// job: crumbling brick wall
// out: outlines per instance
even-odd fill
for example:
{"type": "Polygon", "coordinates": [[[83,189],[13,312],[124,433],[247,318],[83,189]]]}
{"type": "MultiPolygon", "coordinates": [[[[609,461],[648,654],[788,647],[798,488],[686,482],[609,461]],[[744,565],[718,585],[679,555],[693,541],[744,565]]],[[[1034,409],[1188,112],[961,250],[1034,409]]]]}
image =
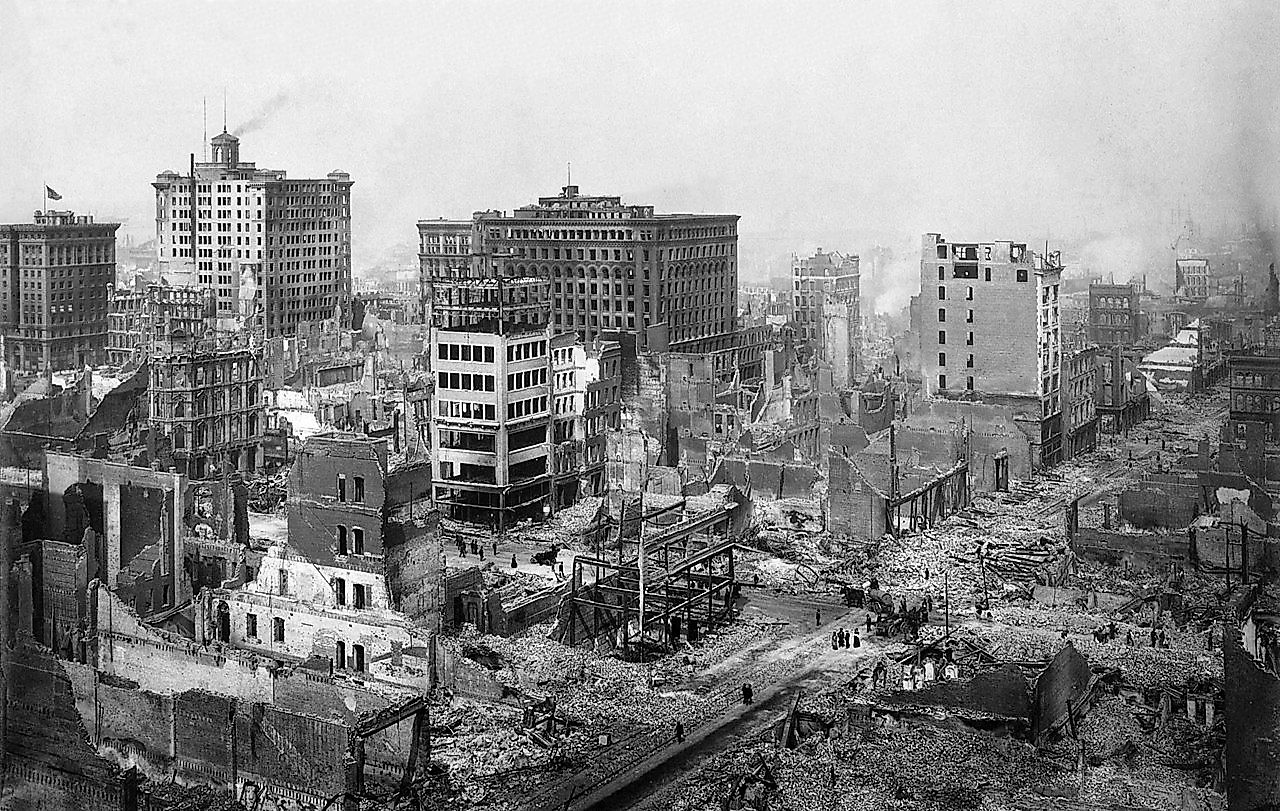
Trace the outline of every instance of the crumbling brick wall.
{"type": "Polygon", "coordinates": [[[1259,811],[1280,807],[1280,744],[1275,731],[1280,728],[1280,678],[1263,668],[1244,647],[1240,623],[1248,609],[1249,601],[1246,597],[1234,618],[1230,612],[1224,625],[1224,682],[1226,686],[1225,710],[1227,730],[1225,750],[1227,800],[1232,811],[1259,811]]]}

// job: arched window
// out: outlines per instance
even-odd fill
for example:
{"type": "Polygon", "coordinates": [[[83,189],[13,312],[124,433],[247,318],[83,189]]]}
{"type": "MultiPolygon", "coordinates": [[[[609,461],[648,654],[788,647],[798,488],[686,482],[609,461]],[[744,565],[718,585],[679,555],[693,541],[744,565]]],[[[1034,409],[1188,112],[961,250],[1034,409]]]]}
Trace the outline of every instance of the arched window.
{"type": "Polygon", "coordinates": [[[181,401],[180,401],[175,404],[174,409],[174,416],[177,418],[184,418],[186,414],[185,404],[181,401]]]}
{"type": "Polygon", "coordinates": [[[186,434],[185,429],[181,426],[177,426],[174,431],[174,445],[175,449],[185,449],[186,445],[186,434]]]}

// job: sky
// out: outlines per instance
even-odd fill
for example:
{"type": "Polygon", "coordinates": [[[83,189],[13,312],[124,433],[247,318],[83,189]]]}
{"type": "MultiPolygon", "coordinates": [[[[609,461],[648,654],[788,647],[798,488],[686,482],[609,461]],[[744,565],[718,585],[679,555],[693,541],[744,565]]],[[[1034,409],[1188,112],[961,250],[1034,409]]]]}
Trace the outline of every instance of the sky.
{"type": "Polygon", "coordinates": [[[62,206],[122,220],[137,240],[154,235],[154,175],[202,156],[204,99],[210,137],[222,129],[224,91],[228,128],[242,136],[241,158],[303,178],[343,169],[353,177],[353,254],[357,271],[416,243],[415,220],[525,205],[564,186],[567,163],[583,193],[613,194],[669,212],[739,213],[743,276],[761,273],[771,257],[815,247],[860,252],[878,243],[919,247],[919,234],[932,230],[960,240],[1082,238],[1159,242],[1171,209],[1181,204],[1204,218],[1231,223],[1276,206],[1280,139],[1280,4],[1265,2],[832,2],[425,2],[77,2],[0,2],[0,222],[28,221],[46,183],[64,195],[62,206]]]}

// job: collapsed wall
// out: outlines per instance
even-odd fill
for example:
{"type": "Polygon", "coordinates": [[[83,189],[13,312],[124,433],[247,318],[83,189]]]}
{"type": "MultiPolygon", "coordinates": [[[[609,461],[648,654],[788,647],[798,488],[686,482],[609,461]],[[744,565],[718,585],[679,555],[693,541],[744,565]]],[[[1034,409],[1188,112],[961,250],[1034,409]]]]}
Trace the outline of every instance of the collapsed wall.
{"type": "Polygon", "coordinates": [[[1226,731],[1226,793],[1231,811],[1257,811],[1280,808],[1280,740],[1275,732],[1280,726],[1280,678],[1276,671],[1277,630],[1280,626],[1280,604],[1275,587],[1258,587],[1245,594],[1224,622],[1224,666],[1226,731]]]}

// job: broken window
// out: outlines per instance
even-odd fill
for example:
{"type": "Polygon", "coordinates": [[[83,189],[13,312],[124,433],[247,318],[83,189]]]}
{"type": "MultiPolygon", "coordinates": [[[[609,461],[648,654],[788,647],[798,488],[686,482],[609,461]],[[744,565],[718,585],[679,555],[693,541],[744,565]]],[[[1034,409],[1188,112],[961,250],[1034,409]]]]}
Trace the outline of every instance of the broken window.
{"type": "Polygon", "coordinates": [[[258,629],[257,624],[258,618],[256,614],[252,613],[247,613],[245,619],[246,623],[245,632],[245,636],[250,639],[256,639],[258,635],[258,629]]]}
{"type": "Polygon", "coordinates": [[[360,476],[354,476],[354,501],[358,503],[363,503],[365,496],[365,485],[364,478],[360,476]]]}
{"type": "Polygon", "coordinates": [[[363,645],[355,644],[351,647],[353,648],[354,670],[361,672],[365,672],[365,649],[363,645]]]}
{"type": "Polygon", "coordinates": [[[967,390],[972,391],[974,390],[974,377],[968,375],[966,385],[967,390]]]}
{"type": "Polygon", "coordinates": [[[336,667],[340,669],[345,669],[346,665],[346,647],[345,642],[338,640],[335,645],[335,655],[334,662],[336,667]]]}
{"type": "Polygon", "coordinates": [[[273,640],[276,642],[285,642],[285,623],[283,618],[277,617],[273,617],[272,621],[273,633],[273,640]]]}
{"type": "Polygon", "coordinates": [[[346,478],[345,474],[337,474],[337,497],[340,502],[346,502],[346,478]]]}
{"type": "Polygon", "coordinates": [[[359,555],[364,554],[364,530],[359,527],[353,527],[351,531],[353,540],[354,554],[359,555]]]}
{"type": "Polygon", "coordinates": [[[283,595],[288,593],[289,589],[288,569],[282,568],[278,570],[278,579],[279,593],[283,595]]]}
{"type": "Polygon", "coordinates": [[[367,601],[367,586],[359,584],[353,584],[352,588],[353,596],[353,604],[355,609],[362,609],[366,607],[367,601]]]}
{"type": "Polygon", "coordinates": [[[334,579],[333,584],[334,593],[336,604],[340,606],[346,605],[346,582],[344,578],[339,577],[334,579]]]}
{"type": "Polygon", "coordinates": [[[338,548],[338,555],[348,555],[348,534],[347,527],[339,524],[337,528],[338,548]]]}

